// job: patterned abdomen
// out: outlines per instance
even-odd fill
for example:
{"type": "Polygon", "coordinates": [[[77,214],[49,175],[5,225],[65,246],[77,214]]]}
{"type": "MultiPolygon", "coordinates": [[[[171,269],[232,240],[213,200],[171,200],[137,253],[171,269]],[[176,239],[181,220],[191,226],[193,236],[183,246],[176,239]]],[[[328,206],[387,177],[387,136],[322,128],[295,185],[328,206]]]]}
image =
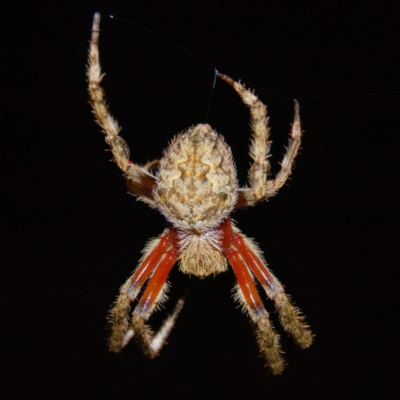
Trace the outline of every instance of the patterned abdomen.
{"type": "Polygon", "coordinates": [[[224,141],[209,125],[199,124],[176,137],[171,144],[163,157],[157,179],[157,187],[155,195],[161,209],[168,219],[179,228],[186,229],[192,229],[200,232],[217,225],[222,219],[228,215],[233,208],[237,200],[237,183],[235,167],[232,158],[231,151],[224,141]]]}

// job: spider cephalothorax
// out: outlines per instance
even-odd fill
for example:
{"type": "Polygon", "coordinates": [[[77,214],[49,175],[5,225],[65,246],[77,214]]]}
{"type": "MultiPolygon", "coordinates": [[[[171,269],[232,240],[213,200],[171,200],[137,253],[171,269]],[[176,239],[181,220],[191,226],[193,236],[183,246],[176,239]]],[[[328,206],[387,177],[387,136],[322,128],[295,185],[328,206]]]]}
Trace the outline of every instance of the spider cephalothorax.
{"type": "Polygon", "coordinates": [[[218,77],[230,84],[250,109],[253,135],[250,151],[253,162],[249,173],[250,187],[240,188],[237,181],[236,172],[230,149],[222,137],[207,124],[199,124],[176,136],[165,153],[163,158],[141,166],[130,161],[128,148],[124,140],[118,136],[120,128],[109,112],[100,83],[102,79],[98,47],[100,14],[95,14],[93,24],[89,58],[88,77],[91,102],[97,121],[106,135],[106,142],[110,145],[114,159],[126,176],[128,189],[139,198],[160,211],[168,219],[169,225],[162,234],[148,243],[138,267],[122,287],[110,314],[110,320],[112,331],[109,343],[110,350],[118,352],[135,336],[148,356],[153,357],[157,355],[165,342],[183,305],[183,300],[179,301],[172,314],[154,335],[146,323],[153,311],[166,299],[167,277],[174,264],[178,261],[182,272],[202,277],[226,271],[231,266],[237,278],[236,299],[255,324],[260,348],[272,372],[277,375],[282,372],[284,365],[279,344],[279,338],[270,323],[269,316],[255,286],[255,279],[260,283],[269,298],[275,302],[283,327],[294,339],[300,347],[307,348],[312,344],[313,336],[299,310],[292,305],[281,284],[268,268],[257,245],[235,227],[229,217],[234,209],[254,204],[274,195],[284,184],[289,176],[300,145],[301,134],[299,107],[295,102],[295,115],[288,148],[281,165],[281,169],[274,180],[267,179],[269,146],[266,107],[255,95],[241,84],[224,75],[218,73],[218,77]],[[130,317],[130,304],[136,300],[147,280],[147,285],[130,317]]]}

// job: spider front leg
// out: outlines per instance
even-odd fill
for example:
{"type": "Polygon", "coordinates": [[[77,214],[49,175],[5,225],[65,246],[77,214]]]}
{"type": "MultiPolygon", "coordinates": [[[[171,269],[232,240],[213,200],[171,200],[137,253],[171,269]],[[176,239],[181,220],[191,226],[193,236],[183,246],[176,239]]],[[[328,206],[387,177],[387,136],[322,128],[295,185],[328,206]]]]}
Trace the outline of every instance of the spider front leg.
{"type": "Polygon", "coordinates": [[[281,350],[279,342],[279,336],[274,330],[270,322],[268,313],[263,305],[262,301],[255,286],[254,281],[245,263],[238,252],[233,248],[226,252],[226,256],[230,263],[235,273],[238,283],[237,292],[235,298],[243,305],[243,310],[247,312],[257,327],[257,338],[260,349],[267,361],[267,363],[273,374],[281,374],[284,368],[284,361],[281,355],[281,350]]]}
{"type": "Polygon", "coordinates": [[[138,339],[143,351],[148,357],[153,358],[158,355],[168,336],[177,318],[179,313],[183,306],[183,299],[179,300],[172,314],[164,322],[158,331],[154,336],[150,327],[146,323],[157,306],[166,300],[166,292],[168,288],[166,281],[168,274],[178,258],[178,252],[171,246],[164,255],[158,266],[156,268],[139,303],[132,314],[132,327],[133,333],[138,339]]]}
{"type": "Polygon", "coordinates": [[[263,287],[268,297],[274,301],[279,313],[280,321],[283,327],[293,338],[298,345],[303,349],[308,348],[312,343],[314,336],[305,322],[300,310],[292,305],[281,284],[268,268],[266,263],[262,258],[260,251],[253,242],[240,233],[236,233],[231,241],[249,268],[263,287]]]}
{"type": "Polygon", "coordinates": [[[166,280],[168,275],[178,256],[176,245],[175,231],[167,230],[160,238],[152,241],[145,249],[146,253],[140,265],[134,273],[121,288],[119,297],[110,313],[110,320],[112,331],[109,342],[110,351],[118,352],[126,345],[133,336],[137,337],[146,355],[153,357],[157,355],[165,342],[183,306],[183,299],[179,300],[172,313],[165,321],[157,333],[153,337],[151,330],[145,323],[156,308],[166,298],[165,293],[167,287],[166,280]],[[135,300],[142,287],[151,274],[150,280],[145,291],[133,313],[131,322],[129,320],[130,303],[135,300]]]}
{"type": "Polygon", "coordinates": [[[279,341],[279,336],[274,330],[269,319],[269,315],[265,308],[256,288],[253,278],[246,263],[241,254],[235,246],[233,241],[234,237],[230,221],[226,220],[221,227],[224,237],[224,254],[232,267],[236,276],[238,283],[235,299],[239,301],[243,307],[243,311],[247,312],[257,327],[256,329],[258,342],[260,349],[267,362],[267,363],[273,374],[278,374],[282,373],[285,364],[281,354],[282,353],[279,341]]]}
{"type": "Polygon", "coordinates": [[[254,283],[253,274],[263,287],[268,297],[274,301],[278,310],[280,321],[285,330],[290,334],[301,348],[307,348],[312,344],[313,335],[301,314],[300,310],[292,305],[281,284],[268,268],[257,246],[249,239],[244,236],[236,227],[232,226],[231,221],[227,218],[219,228],[223,238],[222,245],[224,254],[234,270],[238,283],[236,298],[243,306],[257,326],[257,331],[259,346],[266,359],[271,370],[275,375],[283,372],[284,364],[279,344],[279,337],[274,331],[269,320],[268,314],[264,307],[254,283]]]}
{"type": "Polygon", "coordinates": [[[268,120],[266,107],[253,92],[247,89],[240,83],[233,80],[228,76],[218,73],[217,75],[233,87],[239,95],[244,103],[250,108],[251,122],[251,126],[253,134],[250,150],[250,155],[253,160],[253,163],[249,171],[249,176],[250,188],[245,188],[239,189],[239,198],[238,207],[246,205],[253,205],[257,202],[272,196],[283,186],[290,175],[292,171],[294,160],[298,152],[301,142],[301,128],[299,112],[299,104],[295,100],[295,114],[287,150],[281,164],[281,169],[274,180],[267,180],[267,176],[270,169],[270,165],[268,159],[270,148],[268,120]]]}

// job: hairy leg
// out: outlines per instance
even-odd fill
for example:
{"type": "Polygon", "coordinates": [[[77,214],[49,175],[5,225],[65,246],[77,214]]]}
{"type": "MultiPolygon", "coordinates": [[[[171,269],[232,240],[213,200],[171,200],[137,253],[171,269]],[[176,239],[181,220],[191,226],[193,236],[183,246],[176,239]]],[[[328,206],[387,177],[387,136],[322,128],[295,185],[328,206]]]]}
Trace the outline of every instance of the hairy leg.
{"type": "Polygon", "coordinates": [[[131,186],[137,188],[131,192],[138,195],[141,199],[149,203],[153,203],[153,199],[150,190],[155,182],[155,178],[146,167],[142,167],[132,162],[129,158],[129,149],[125,141],[118,135],[121,129],[116,121],[112,116],[107,105],[104,91],[100,84],[104,76],[101,70],[99,55],[100,14],[96,13],[93,20],[92,34],[90,43],[87,74],[89,84],[88,89],[93,110],[97,123],[102,127],[106,137],[106,143],[110,146],[114,159],[118,166],[124,173],[131,182],[131,186]]]}
{"type": "Polygon", "coordinates": [[[268,313],[265,308],[256,288],[253,277],[246,263],[234,243],[235,233],[232,228],[231,221],[228,219],[221,224],[219,228],[222,240],[221,245],[223,252],[233,269],[238,282],[235,298],[241,303],[243,311],[247,313],[255,324],[259,347],[273,374],[280,374],[284,368],[284,361],[281,355],[281,351],[279,341],[279,336],[274,330],[270,322],[268,313]]]}
{"type": "Polygon", "coordinates": [[[313,339],[313,335],[308,326],[304,321],[304,317],[299,309],[291,304],[289,297],[285,293],[283,287],[276,277],[272,273],[268,268],[266,263],[263,259],[261,252],[253,242],[240,233],[236,233],[233,237],[232,242],[249,268],[263,287],[269,297],[275,302],[279,315],[280,321],[285,330],[290,334],[298,345],[302,348],[308,348],[312,343],[313,339]]]}
{"type": "Polygon", "coordinates": [[[184,300],[180,299],[176,305],[172,313],[164,322],[159,330],[154,335],[151,329],[146,323],[156,308],[166,300],[166,293],[168,289],[168,285],[166,281],[168,274],[176,261],[179,253],[171,247],[164,255],[162,259],[152,275],[146,289],[132,315],[131,330],[130,334],[136,336],[143,351],[148,357],[153,358],[157,356],[167,339],[184,304],[184,300]]]}
{"type": "Polygon", "coordinates": [[[238,252],[233,247],[225,253],[234,271],[238,281],[237,292],[235,298],[242,304],[243,310],[247,312],[257,327],[256,331],[259,346],[261,351],[267,362],[267,363],[273,374],[281,374],[284,368],[284,361],[281,355],[281,351],[279,341],[279,335],[276,334],[270,322],[268,313],[265,308],[255,286],[254,281],[245,263],[238,252]]]}
{"type": "Polygon", "coordinates": [[[139,266],[132,275],[121,288],[119,296],[110,312],[109,319],[111,327],[111,335],[109,341],[109,345],[110,351],[119,352],[129,341],[133,334],[129,327],[130,323],[129,318],[130,305],[137,297],[142,287],[149,278],[149,277],[165,258],[165,254],[174,247],[174,239],[171,235],[170,230],[166,230],[160,237],[151,241],[144,249],[144,255],[139,266]]]}
{"type": "Polygon", "coordinates": [[[295,107],[295,114],[293,122],[288,145],[287,150],[281,163],[281,169],[274,180],[267,182],[266,198],[267,197],[273,196],[285,183],[291,174],[293,169],[294,161],[298,153],[301,143],[301,124],[299,110],[299,104],[296,100],[294,103],[295,107]]]}
{"type": "Polygon", "coordinates": [[[247,89],[241,84],[224,75],[218,73],[219,77],[231,85],[241,97],[243,102],[250,107],[251,121],[253,136],[250,148],[250,155],[253,160],[249,173],[250,188],[245,188],[239,189],[239,199],[237,207],[252,205],[259,201],[275,195],[278,190],[285,184],[292,171],[293,165],[301,143],[301,128],[299,112],[299,104],[295,100],[295,114],[290,136],[288,147],[281,164],[281,169],[274,180],[267,180],[267,175],[270,169],[270,165],[268,159],[270,148],[268,120],[266,107],[253,92],[247,89]]]}
{"type": "Polygon", "coordinates": [[[249,179],[251,188],[245,189],[246,199],[249,205],[253,205],[256,201],[265,197],[267,176],[270,169],[270,165],[268,161],[268,156],[270,148],[268,120],[266,107],[251,90],[246,89],[240,82],[236,82],[229,77],[218,72],[218,76],[232,86],[239,95],[244,103],[250,108],[251,126],[253,134],[250,149],[250,155],[253,160],[249,173],[249,179]]]}

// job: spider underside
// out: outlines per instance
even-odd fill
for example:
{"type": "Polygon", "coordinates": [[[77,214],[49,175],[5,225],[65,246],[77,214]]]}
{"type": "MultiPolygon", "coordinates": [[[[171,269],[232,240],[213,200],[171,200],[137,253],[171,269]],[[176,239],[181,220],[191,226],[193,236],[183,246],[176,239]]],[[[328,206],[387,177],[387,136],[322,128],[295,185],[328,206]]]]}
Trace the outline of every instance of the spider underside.
{"type": "Polygon", "coordinates": [[[301,142],[301,131],[298,102],[295,102],[295,114],[288,147],[281,164],[281,169],[274,179],[267,179],[270,167],[268,159],[270,145],[267,112],[266,107],[254,93],[225,75],[218,73],[218,77],[232,86],[250,110],[252,136],[250,155],[253,161],[249,173],[249,187],[240,188],[237,181],[236,172],[230,149],[222,137],[206,124],[199,124],[176,136],[164,154],[163,158],[141,166],[130,161],[128,146],[119,135],[120,128],[109,112],[105,99],[105,94],[100,84],[103,77],[100,66],[98,49],[100,15],[96,12],[93,22],[87,73],[91,103],[97,122],[102,128],[115,161],[126,177],[128,189],[141,200],[160,211],[168,221],[168,226],[160,236],[149,241],[144,250],[139,266],[120,289],[120,293],[109,315],[111,330],[109,345],[110,351],[119,352],[133,336],[140,344],[145,354],[152,358],[158,355],[168,336],[183,306],[184,300],[179,300],[172,313],[157,332],[153,333],[147,322],[151,315],[166,298],[168,274],[177,261],[182,272],[202,278],[225,271],[231,266],[237,279],[234,297],[255,325],[259,347],[272,373],[279,374],[285,369],[279,342],[279,336],[274,329],[255,285],[255,281],[259,282],[269,298],[274,301],[283,327],[301,348],[307,348],[312,344],[313,336],[299,309],[292,305],[281,284],[269,269],[257,244],[240,232],[229,218],[231,212],[242,207],[251,206],[272,196],[283,186],[290,175],[301,142]],[[130,316],[131,303],[137,299],[147,281],[146,286],[133,312],[130,316]]]}

